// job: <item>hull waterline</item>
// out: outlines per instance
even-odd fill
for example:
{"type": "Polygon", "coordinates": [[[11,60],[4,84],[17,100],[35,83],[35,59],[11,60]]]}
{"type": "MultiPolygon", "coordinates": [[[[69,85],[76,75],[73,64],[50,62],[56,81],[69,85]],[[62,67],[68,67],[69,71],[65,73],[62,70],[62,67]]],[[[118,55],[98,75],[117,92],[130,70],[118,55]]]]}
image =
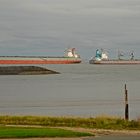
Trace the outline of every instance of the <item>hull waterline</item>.
{"type": "Polygon", "coordinates": [[[77,58],[42,58],[44,57],[40,58],[36,58],[38,57],[33,58],[23,57],[0,57],[0,64],[11,64],[9,65],[14,64],[68,64],[81,63],[81,59],[77,58]]]}

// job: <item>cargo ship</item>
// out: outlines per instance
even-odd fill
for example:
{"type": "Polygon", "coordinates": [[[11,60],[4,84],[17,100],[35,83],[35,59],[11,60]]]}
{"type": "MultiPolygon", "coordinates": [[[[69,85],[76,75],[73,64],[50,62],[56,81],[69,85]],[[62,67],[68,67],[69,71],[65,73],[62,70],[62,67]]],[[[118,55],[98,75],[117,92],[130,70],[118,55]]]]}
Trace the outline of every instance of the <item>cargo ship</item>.
{"type": "Polygon", "coordinates": [[[14,64],[68,64],[81,63],[81,60],[80,55],[79,55],[75,52],[75,48],[70,48],[72,49],[69,49],[65,51],[65,55],[61,57],[54,57],[38,56],[0,56],[0,64],[7,64],[5,65],[9,64],[11,65],[14,64]]]}
{"type": "Polygon", "coordinates": [[[99,64],[106,65],[140,65],[140,60],[138,59],[134,59],[134,54],[132,51],[130,55],[132,57],[129,59],[122,59],[121,56],[124,56],[122,54],[118,52],[118,59],[109,59],[109,58],[106,52],[104,52],[101,48],[101,51],[97,49],[96,52],[95,58],[94,56],[91,60],[89,60],[90,65],[91,64],[97,64],[101,65],[99,64]]]}

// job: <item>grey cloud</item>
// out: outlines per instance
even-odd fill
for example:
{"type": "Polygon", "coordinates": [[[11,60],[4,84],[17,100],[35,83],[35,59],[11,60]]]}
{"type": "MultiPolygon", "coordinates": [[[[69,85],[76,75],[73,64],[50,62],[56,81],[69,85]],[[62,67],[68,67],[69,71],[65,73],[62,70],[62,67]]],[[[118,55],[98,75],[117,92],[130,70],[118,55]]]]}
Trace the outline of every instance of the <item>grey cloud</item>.
{"type": "Polygon", "coordinates": [[[97,48],[104,48],[112,51],[114,49],[121,48],[125,50],[133,48],[135,50],[140,53],[140,40],[139,42],[140,30],[139,26],[140,24],[140,0],[0,0],[0,50],[0,54],[19,54],[26,53],[30,51],[33,55],[37,53],[38,48],[41,48],[39,53],[45,54],[42,50],[48,50],[48,54],[52,54],[57,55],[69,46],[76,47],[85,58],[91,57],[91,51],[93,48],[93,52],[97,48]],[[9,48],[14,48],[9,51],[9,48]]]}

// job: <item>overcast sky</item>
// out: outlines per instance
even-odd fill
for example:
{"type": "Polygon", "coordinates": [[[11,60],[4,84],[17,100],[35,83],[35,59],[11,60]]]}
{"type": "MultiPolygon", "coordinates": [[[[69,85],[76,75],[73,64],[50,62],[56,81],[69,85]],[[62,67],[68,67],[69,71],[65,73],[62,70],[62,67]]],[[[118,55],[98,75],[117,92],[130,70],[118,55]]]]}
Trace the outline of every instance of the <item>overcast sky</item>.
{"type": "Polygon", "coordinates": [[[123,51],[129,54],[130,51],[134,50],[136,57],[140,57],[140,0],[0,0],[0,55],[33,55],[62,56],[65,49],[69,47],[75,47],[84,59],[87,59],[94,55],[96,48],[102,48],[108,51],[111,57],[116,57],[118,49],[123,51]]]}

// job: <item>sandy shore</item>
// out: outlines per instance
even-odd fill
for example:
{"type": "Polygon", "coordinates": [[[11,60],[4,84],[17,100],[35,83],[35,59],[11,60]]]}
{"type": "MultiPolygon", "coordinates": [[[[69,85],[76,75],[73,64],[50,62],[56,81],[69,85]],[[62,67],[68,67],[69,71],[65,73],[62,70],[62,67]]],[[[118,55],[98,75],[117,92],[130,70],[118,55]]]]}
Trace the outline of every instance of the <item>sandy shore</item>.
{"type": "MultiPolygon", "coordinates": [[[[132,136],[140,136],[140,130],[115,130],[99,129],[94,129],[78,128],[62,127],[56,127],[58,128],[70,130],[81,132],[86,132],[94,134],[95,136],[99,136],[112,135],[117,136],[117,135],[121,136],[119,135],[132,136]]],[[[86,137],[83,137],[79,138],[27,138],[26,140],[83,140],[88,138],[86,137]]],[[[22,140],[20,139],[13,139],[12,137],[12,140],[22,140]]],[[[3,139],[6,140],[10,140],[8,139],[3,139]]],[[[25,137],[24,139],[25,140],[25,137]]]]}

